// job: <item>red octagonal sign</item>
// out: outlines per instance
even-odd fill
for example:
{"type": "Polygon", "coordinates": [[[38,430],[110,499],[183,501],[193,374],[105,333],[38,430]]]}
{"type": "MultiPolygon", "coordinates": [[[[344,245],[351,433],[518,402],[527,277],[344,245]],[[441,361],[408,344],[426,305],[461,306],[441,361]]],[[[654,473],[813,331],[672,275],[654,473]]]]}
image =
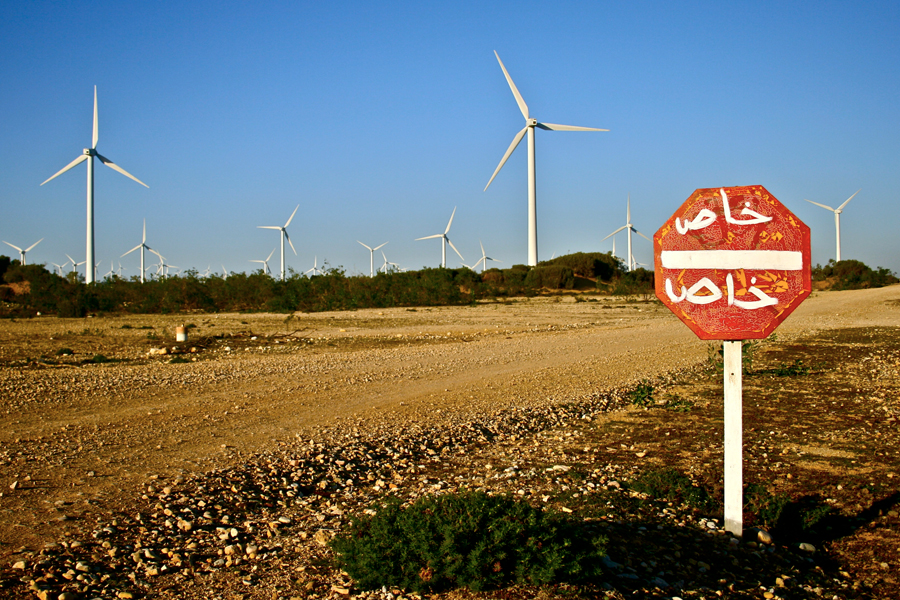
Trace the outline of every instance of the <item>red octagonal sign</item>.
{"type": "Polygon", "coordinates": [[[654,235],[655,287],[657,297],[703,340],[760,339],[768,336],[811,292],[810,229],[762,186],[741,186],[726,188],[697,189],[654,235]]]}

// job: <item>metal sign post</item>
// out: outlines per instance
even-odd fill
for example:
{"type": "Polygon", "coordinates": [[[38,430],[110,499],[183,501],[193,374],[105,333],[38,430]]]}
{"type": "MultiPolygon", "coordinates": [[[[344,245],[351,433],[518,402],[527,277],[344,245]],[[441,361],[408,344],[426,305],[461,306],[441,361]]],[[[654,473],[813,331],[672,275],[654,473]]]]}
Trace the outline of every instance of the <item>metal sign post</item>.
{"type": "Polygon", "coordinates": [[[766,338],[809,294],[811,290],[810,230],[762,186],[697,189],[654,235],[655,288],[657,297],[703,340],[723,340],[724,368],[724,443],[725,524],[727,530],[737,536],[742,535],[742,340],[766,338]]]}

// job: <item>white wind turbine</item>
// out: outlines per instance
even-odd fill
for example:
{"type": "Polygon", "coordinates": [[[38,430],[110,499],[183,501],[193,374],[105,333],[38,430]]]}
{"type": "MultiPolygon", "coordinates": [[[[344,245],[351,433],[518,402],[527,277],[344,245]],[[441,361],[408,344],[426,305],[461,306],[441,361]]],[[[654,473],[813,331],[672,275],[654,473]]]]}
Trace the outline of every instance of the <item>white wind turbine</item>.
{"type": "Polygon", "coordinates": [[[652,242],[652,240],[634,228],[631,222],[630,207],[630,195],[629,193],[627,200],[626,224],[611,233],[601,240],[601,242],[613,236],[623,230],[627,230],[627,252],[628,270],[633,271],[637,263],[634,259],[632,252],[632,232],[637,234],[652,242]]]}
{"type": "Polygon", "coordinates": [[[145,283],[145,257],[144,250],[153,251],[150,247],[146,245],[146,221],[144,218],[143,225],[142,243],[120,256],[120,258],[125,256],[139,249],[141,250],[140,256],[141,262],[141,274],[140,279],[141,283],[145,283]]]}
{"type": "Polygon", "coordinates": [[[317,266],[317,256],[315,256],[314,259],[314,265],[311,269],[307,270],[304,274],[307,275],[311,273],[312,273],[313,276],[322,274],[322,272],[317,266]]]}
{"type": "MultiPolygon", "coordinates": [[[[66,253],[67,259],[68,257],[72,265],[72,272],[77,272],[77,267],[86,264],[86,261],[77,262],[71,257],[67,254],[66,253]]],[[[85,269],[87,273],[87,268],[85,268],[85,269]]]]}
{"type": "Polygon", "coordinates": [[[280,255],[281,259],[281,280],[284,281],[285,277],[285,252],[284,243],[286,238],[295,255],[297,255],[296,251],[286,231],[294,216],[299,208],[299,203],[284,226],[258,226],[258,228],[262,228],[278,230],[281,232],[281,238],[280,242],[281,251],[280,255]]]}
{"type": "Polygon", "coordinates": [[[524,128],[516,134],[485,188],[486,190],[527,132],[528,136],[528,266],[536,266],[538,261],[537,236],[536,196],[535,145],[535,127],[546,130],[565,131],[609,131],[604,129],[544,123],[540,123],[530,116],[528,107],[495,50],[495,54],[526,123],[524,128]]]}
{"type": "Polygon", "coordinates": [[[31,250],[41,242],[45,238],[42,238],[24,250],[8,242],[4,241],[4,243],[17,250],[20,254],[20,264],[25,267],[26,263],[26,253],[31,250]]]}
{"type": "Polygon", "coordinates": [[[63,275],[62,270],[64,266],[65,265],[61,265],[54,263],[50,263],[56,268],[57,274],[57,275],[61,276],[63,275]]]}
{"type": "Polygon", "coordinates": [[[160,260],[160,262],[157,266],[157,275],[164,277],[168,277],[168,272],[170,268],[179,269],[179,267],[173,265],[167,264],[165,257],[155,250],[147,248],[149,251],[157,256],[160,260]]]}
{"type": "Polygon", "coordinates": [[[361,245],[370,250],[370,277],[374,277],[374,251],[378,250],[387,244],[389,242],[386,242],[374,248],[370,247],[358,240],[357,240],[361,245]]]}
{"type": "Polygon", "coordinates": [[[263,264],[263,268],[264,274],[270,274],[270,270],[268,264],[268,260],[271,258],[275,251],[275,249],[273,249],[269,256],[264,260],[250,260],[250,262],[260,263],[263,264]]]}
{"type": "Polygon", "coordinates": [[[502,261],[486,256],[484,249],[483,244],[480,240],[480,244],[482,252],[482,257],[476,262],[474,266],[473,271],[477,270],[478,263],[482,263],[482,274],[486,269],[486,261],[502,262],[502,261]]]}
{"type": "Polygon", "coordinates": [[[841,262],[840,222],[840,215],[847,204],[859,193],[860,189],[852,195],[842,204],[836,209],[829,206],[808,200],[806,201],[823,208],[834,212],[835,217],[836,237],[836,258],[835,262],[841,262]]]}
{"type": "MultiPolygon", "coordinates": [[[[150,187],[108,159],[99,154],[96,150],[98,139],[98,114],[96,85],[94,87],[94,100],[93,123],[92,146],[83,150],[83,154],[41,184],[43,185],[56,177],[74,167],[82,162],[87,161],[87,225],[86,262],[90,265],[94,264],[94,218],[93,214],[94,200],[94,159],[95,155],[102,163],[139,183],[144,186],[150,187]]],[[[86,269],[85,283],[90,283],[94,282],[94,273],[86,269]]]]}
{"type": "Polygon", "coordinates": [[[452,213],[449,221],[444,233],[418,238],[414,241],[437,238],[442,238],[442,262],[441,264],[442,268],[446,268],[446,246],[448,243],[461,259],[461,260],[465,260],[450,240],[448,234],[452,224],[453,219],[455,215],[456,207],[455,207],[452,213]]]}

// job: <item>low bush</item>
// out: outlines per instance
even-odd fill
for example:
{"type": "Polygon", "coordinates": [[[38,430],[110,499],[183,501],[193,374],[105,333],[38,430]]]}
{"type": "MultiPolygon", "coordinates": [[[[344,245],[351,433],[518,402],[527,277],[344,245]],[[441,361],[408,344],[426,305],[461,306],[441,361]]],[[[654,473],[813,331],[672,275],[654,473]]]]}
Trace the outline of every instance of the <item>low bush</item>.
{"type": "Polygon", "coordinates": [[[374,515],[354,518],[348,530],[331,541],[339,564],[362,589],[375,589],[383,586],[406,588],[422,592],[464,587],[475,591],[500,588],[514,584],[538,585],[559,582],[576,583],[601,574],[600,560],[605,553],[605,538],[585,536],[583,523],[572,518],[539,508],[507,496],[490,496],[480,491],[424,497],[404,508],[398,499],[390,499],[380,506],[374,515]]]}
{"type": "Polygon", "coordinates": [[[641,474],[628,484],[629,488],[658,499],[684,504],[702,511],[709,511],[715,508],[716,504],[707,490],[703,487],[695,484],[686,476],[671,468],[648,471],[641,474]]]}

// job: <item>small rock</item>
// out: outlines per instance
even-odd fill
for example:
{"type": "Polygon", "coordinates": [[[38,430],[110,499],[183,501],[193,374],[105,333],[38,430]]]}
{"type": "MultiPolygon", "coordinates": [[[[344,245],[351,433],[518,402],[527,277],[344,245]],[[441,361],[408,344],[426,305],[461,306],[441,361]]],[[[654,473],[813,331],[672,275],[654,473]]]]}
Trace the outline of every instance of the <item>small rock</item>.
{"type": "Polygon", "coordinates": [[[800,543],[799,545],[799,549],[806,552],[813,553],[817,550],[816,549],[812,544],[806,543],[800,543]]]}
{"type": "Polygon", "coordinates": [[[764,530],[758,530],[757,535],[757,540],[761,543],[768,545],[772,545],[773,541],[771,534],[764,530]]]}
{"type": "Polygon", "coordinates": [[[26,563],[23,561],[18,561],[14,563],[13,562],[12,568],[18,570],[24,570],[26,567],[26,563]]]}

